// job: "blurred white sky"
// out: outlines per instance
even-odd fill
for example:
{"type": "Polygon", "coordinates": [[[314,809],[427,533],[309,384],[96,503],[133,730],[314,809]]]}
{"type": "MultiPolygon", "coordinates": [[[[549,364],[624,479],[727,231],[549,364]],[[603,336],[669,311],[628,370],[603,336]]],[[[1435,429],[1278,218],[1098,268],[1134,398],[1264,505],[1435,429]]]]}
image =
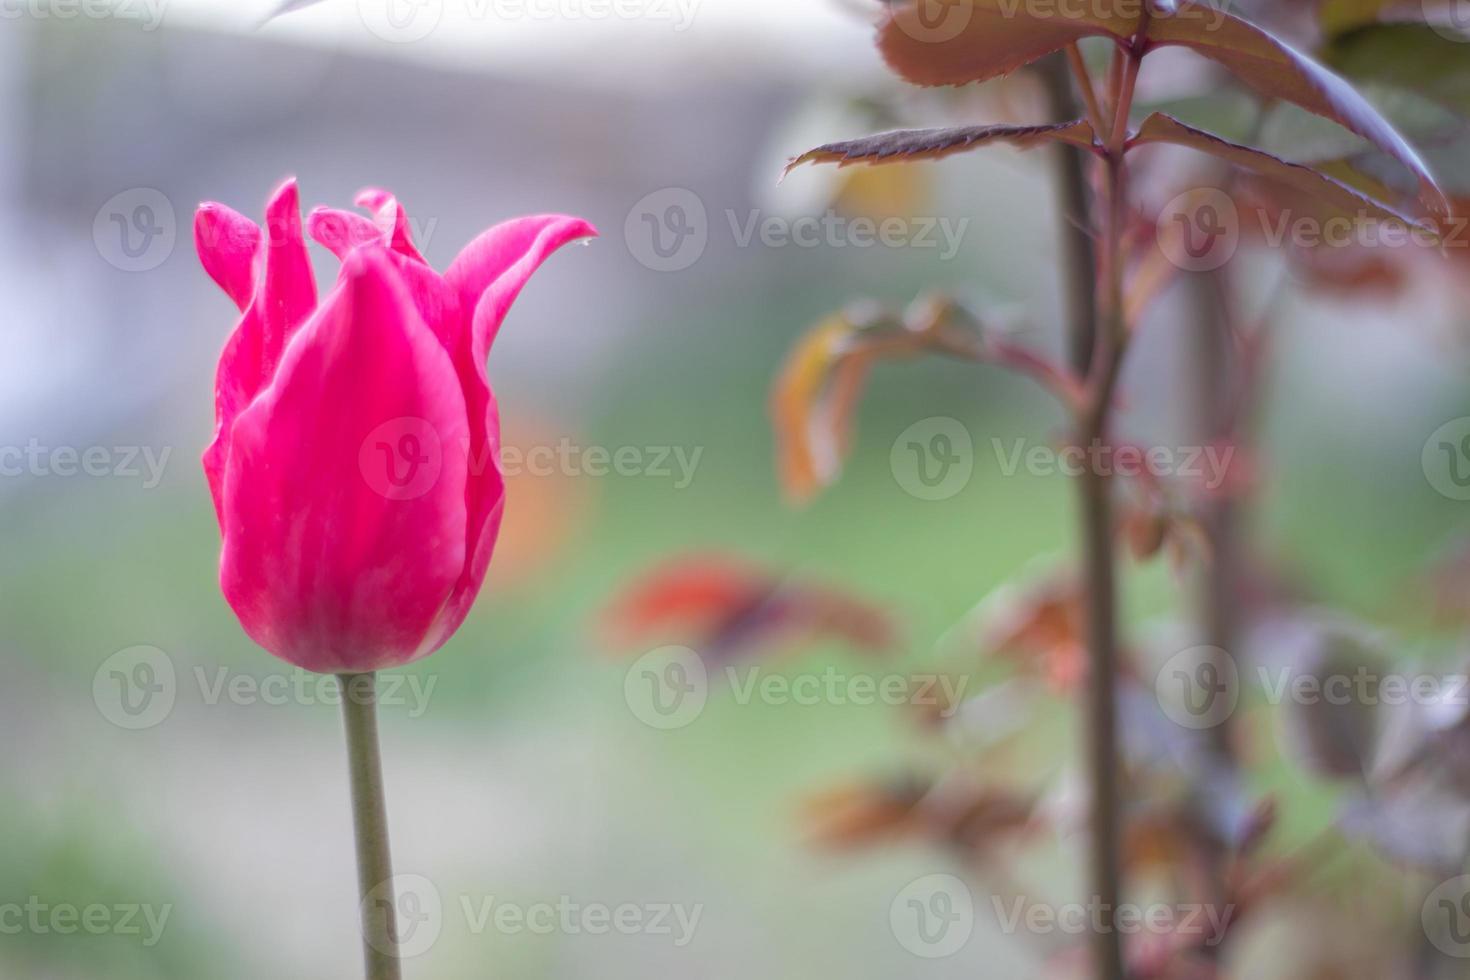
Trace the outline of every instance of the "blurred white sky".
{"type": "Polygon", "coordinates": [[[843,76],[880,70],[872,44],[872,27],[881,4],[876,0],[323,0],[259,27],[282,0],[115,0],[131,16],[165,25],[247,32],[260,29],[263,36],[462,68],[541,77],[552,74],[568,82],[655,89],[692,83],[702,78],[819,78],[833,71],[843,76]]]}

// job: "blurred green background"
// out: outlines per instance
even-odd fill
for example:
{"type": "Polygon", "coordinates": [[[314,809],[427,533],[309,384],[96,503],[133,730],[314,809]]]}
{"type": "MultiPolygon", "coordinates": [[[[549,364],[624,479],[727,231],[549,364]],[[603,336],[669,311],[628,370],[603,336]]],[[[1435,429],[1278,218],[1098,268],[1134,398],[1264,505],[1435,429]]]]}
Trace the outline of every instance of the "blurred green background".
{"type": "MultiPolygon", "coordinates": [[[[644,725],[623,696],[630,655],[599,643],[597,615],[647,569],[673,554],[716,550],[841,586],[893,610],[905,630],[892,670],[955,668],[998,679],[1003,668],[957,661],[935,645],[988,593],[1069,554],[1074,504],[1065,478],[1005,474],[991,439],[1052,442],[1060,417],[1030,384],[995,369],[922,361],[880,367],[861,407],[853,456],[840,483],[805,510],[782,504],[766,405],[771,378],[801,331],[856,295],[900,306],[927,289],[951,289],[1020,320],[1024,341],[1056,349],[1053,225],[1043,167],[1008,151],[925,166],[934,212],[973,218],[953,261],[922,250],[739,247],[724,213],[794,214],[816,183],[773,190],[775,167],[817,123],[854,135],[825,105],[882,83],[862,25],[835,9],[809,23],[813,65],[848,63],[814,83],[798,58],[757,72],[761,40],[799,27],[754,23],[711,3],[686,34],[629,33],[600,70],[583,48],[467,66],[466,57],[236,31],[242,20],[188,6],[154,33],[123,21],[20,18],[0,41],[14,76],[0,100],[3,194],[16,218],[0,237],[16,291],[0,349],[4,443],[169,449],[164,481],[27,474],[0,480],[0,617],[4,670],[0,903],[169,907],[162,939],[0,927],[0,975],[30,978],[352,977],[359,968],[347,788],[337,708],[312,695],[278,704],[208,695],[217,680],[290,675],[242,634],[215,584],[218,535],[197,460],[211,427],[210,375],[234,312],[196,267],[186,228],[195,201],[217,198],[252,216],[281,175],[299,174],[307,203],[343,203],[361,184],[385,183],[434,231],[424,250],[440,268],[478,228],[515,213],[555,209],[588,215],[604,240],[554,257],[511,314],[491,362],[511,445],[674,446],[703,451],[689,487],[656,477],[525,476],[512,481],[505,544],[470,621],[443,651],[407,672],[430,694],[410,707],[384,707],[383,738],[397,871],[433,880],[445,906],[438,941],[406,968],[414,978],[1023,976],[1035,963],[991,922],[960,956],[917,961],[889,934],[889,901],[907,882],[950,865],[919,845],[837,857],[808,847],[798,818],[800,799],[852,777],[938,765],[952,752],[889,706],[740,704],[718,684],[695,722],[672,732],[644,725]],[[475,931],[459,903],[673,903],[702,910],[692,941],[677,947],[668,936],[475,931]],[[692,188],[708,209],[710,247],[691,268],[664,274],[641,265],[624,223],[639,198],[665,187],[692,188]],[[920,419],[960,419],[974,438],[974,475],[959,495],[935,503],[906,494],[889,465],[894,439],[920,419]],[[178,680],[174,708],[149,728],[119,728],[99,705],[93,685],[109,656],[142,644],[165,652],[178,680]],[[126,272],[94,241],[94,219],[116,193],[155,187],[172,203],[177,243],[153,270],[126,272]]],[[[1371,303],[1293,291],[1263,414],[1268,478],[1252,527],[1260,546],[1321,599],[1400,630],[1406,653],[1452,655],[1457,640],[1425,629],[1414,595],[1426,562],[1468,525],[1466,505],[1435,493],[1420,464],[1428,434],[1469,410],[1460,303],[1421,295],[1371,303]]],[[[1172,299],[1151,323],[1130,376],[1130,419],[1145,432],[1179,432],[1172,363],[1191,318],[1172,299]]],[[[1127,570],[1129,631],[1189,609],[1190,589],[1158,562],[1127,570]]],[[[1284,762],[1258,778],[1288,795],[1287,836],[1306,836],[1328,817],[1331,794],[1284,762]]],[[[872,668],[835,645],[790,650],[762,668],[789,676],[872,668]]],[[[1052,705],[1033,785],[1045,789],[1070,770],[1070,712],[1052,705]]],[[[1069,838],[1056,841],[1058,888],[1074,884],[1069,838]]]]}

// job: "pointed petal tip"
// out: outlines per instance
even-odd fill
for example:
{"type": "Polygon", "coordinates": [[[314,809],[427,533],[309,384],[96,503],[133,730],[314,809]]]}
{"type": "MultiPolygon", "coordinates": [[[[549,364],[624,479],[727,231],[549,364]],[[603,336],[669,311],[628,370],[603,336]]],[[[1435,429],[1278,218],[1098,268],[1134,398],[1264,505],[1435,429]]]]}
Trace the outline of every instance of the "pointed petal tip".
{"type": "Polygon", "coordinates": [[[587,220],[579,217],[562,214],[547,214],[539,217],[544,223],[543,234],[550,229],[555,229],[555,236],[566,243],[580,239],[591,239],[601,237],[598,229],[587,220]]]}
{"type": "Polygon", "coordinates": [[[288,176],[273,189],[267,200],[266,213],[268,217],[288,210],[299,213],[299,187],[297,179],[293,176],[288,176]]]}
{"type": "Polygon", "coordinates": [[[383,188],[377,187],[367,187],[360,190],[354,197],[354,202],[356,206],[376,211],[395,199],[395,195],[383,188]]]}

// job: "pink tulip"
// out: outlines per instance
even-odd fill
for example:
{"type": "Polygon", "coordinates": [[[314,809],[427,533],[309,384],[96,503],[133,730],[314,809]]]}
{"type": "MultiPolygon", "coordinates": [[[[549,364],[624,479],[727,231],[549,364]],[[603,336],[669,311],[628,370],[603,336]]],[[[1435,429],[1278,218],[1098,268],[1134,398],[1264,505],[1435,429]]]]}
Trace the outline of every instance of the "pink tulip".
{"type": "Polygon", "coordinates": [[[369,189],[357,199],[374,217],[318,207],[306,223],[311,236],[343,260],[338,281],[319,303],[303,236],[296,183],[290,179],[274,193],[266,209],[266,230],[221,204],[205,203],[198,211],[194,233],[202,264],[243,313],[219,360],[216,384],[216,432],[203,461],[222,532],[222,591],[249,635],[268,651],[297,666],[319,672],[364,672],[414,661],[440,648],[462,623],[485,578],[504,507],[498,409],[485,372],[485,359],[503,318],[530,275],[562,244],[597,234],[587,221],[556,215],[517,218],[487,230],[464,249],[441,277],[411,243],[405,211],[389,193],[369,189]]]}

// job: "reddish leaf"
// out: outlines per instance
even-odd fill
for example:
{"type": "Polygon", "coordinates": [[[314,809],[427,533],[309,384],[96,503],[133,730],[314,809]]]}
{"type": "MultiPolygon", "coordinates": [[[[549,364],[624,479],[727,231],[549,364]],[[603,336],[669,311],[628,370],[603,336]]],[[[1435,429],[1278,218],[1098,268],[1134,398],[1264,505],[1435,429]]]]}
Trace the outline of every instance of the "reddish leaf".
{"type": "Polygon", "coordinates": [[[927,786],[912,777],[875,783],[852,783],[819,793],[802,804],[802,822],[806,825],[808,839],[816,846],[841,849],[867,845],[896,837],[912,830],[914,809],[927,791],[927,786]]]}
{"type": "Polygon", "coordinates": [[[956,850],[971,860],[983,862],[1004,845],[1030,837],[1043,826],[1035,797],[1009,788],[978,783],[966,778],[951,778],[935,786],[924,785],[912,779],[874,785],[862,784],[843,786],[812,798],[802,809],[814,844],[840,848],[870,844],[899,837],[911,837],[956,850]]]}
{"type": "Polygon", "coordinates": [[[1185,46],[1229,68],[1247,84],[1269,98],[1285,100],[1333,120],[1387,151],[1417,176],[1426,205],[1445,213],[1449,206],[1420,157],[1371,104],[1343,79],[1255,25],[1202,2],[1183,2],[1172,13],[1158,9],[1145,19],[1141,4],[1108,4],[1109,14],[1093,5],[1030,6],[1019,0],[960,0],[943,6],[944,15],[935,20],[933,0],[922,0],[895,8],[880,29],[879,48],[890,66],[906,80],[925,85],[958,85],[1000,76],[1089,35],[1128,40],[1141,33],[1151,46],[1185,46]],[[1139,15],[1118,14],[1118,10],[1139,10],[1139,15]]]}
{"type": "MultiPolygon", "coordinates": [[[[1420,249],[1376,247],[1367,242],[1328,242],[1325,235],[1316,245],[1288,233],[1293,224],[1307,221],[1313,229],[1327,229],[1344,214],[1318,196],[1304,194],[1280,182],[1252,175],[1235,194],[1242,233],[1269,247],[1284,247],[1295,277],[1306,286],[1341,296],[1398,296],[1409,284],[1413,261],[1420,249]]],[[[1312,164],[1313,168],[1352,186],[1352,181],[1336,176],[1344,171],[1334,162],[1312,164]]],[[[1445,239],[1443,231],[1426,233],[1426,242],[1445,239]]],[[[1383,201],[1393,196],[1387,188],[1377,188],[1383,201]]],[[[1373,182],[1363,180],[1364,189],[1373,182]]]]}
{"type": "Polygon", "coordinates": [[[1288,101],[1336,122],[1380,147],[1405,165],[1419,180],[1425,205],[1444,214],[1449,205],[1422,159],[1394,128],[1354,87],[1331,71],[1255,25],[1222,11],[1214,11],[1219,23],[1211,23],[1201,14],[1210,8],[1197,2],[1182,5],[1178,16],[1152,18],[1147,35],[1152,44],[1186,46],[1228,68],[1244,82],[1267,97],[1288,101]],[[1197,16],[1185,16],[1192,10],[1197,16]]]}
{"type": "Polygon", "coordinates": [[[956,846],[973,859],[983,861],[991,856],[1003,844],[1030,837],[1041,828],[1035,798],[1007,788],[976,784],[966,780],[958,780],[939,786],[921,803],[919,813],[929,833],[940,842],[956,846]]]}
{"type": "Polygon", "coordinates": [[[951,3],[920,0],[893,7],[880,28],[879,48],[892,70],[909,81],[924,85],[954,85],[991,79],[1011,72],[1086,36],[1108,35],[1122,39],[1139,31],[1141,4],[1079,4],[1062,14],[1063,4],[1041,13],[1022,0],[957,0],[951,3]],[[1100,8],[1112,8],[1112,14],[1100,8]]]}
{"type": "Polygon", "coordinates": [[[838,588],[792,579],[741,560],[723,555],[693,555],[669,561],[648,573],[615,599],[602,620],[609,640],[615,646],[644,648],[660,642],[686,642],[713,663],[759,653],[774,647],[837,641],[867,653],[887,652],[897,644],[898,630],[889,612],[868,601],[838,588]]]}
{"type": "Polygon", "coordinates": [[[847,141],[826,144],[810,150],[791,160],[786,169],[787,173],[804,162],[837,163],[839,167],[854,164],[876,164],[940,158],[995,142],[1002,142],[1028,149],[1045,143],[1064,142],[1085,148],[1094,146],[1094,132],[1085,120],[1076,120],[1069,123],[1031,126],[1001,125],[894,131],[847,141]]]}
{"type": "Polygon", "coordinates": [[[1146,119],[1132,142],[1136,145],[1166,143],[1187,147],[1211,154],[1234,165],[1283,183],[1299,191],[1327,201],[1350,215],[1368,214],[1417,227],[1425,226],[1391,206],[1361,193],[1338,180],[1310,167],[1288,162],[1263,151],[1227,141],[1164,114],[1154,114],[1146,119]]]}
{"type": "Polygon", "coordinates": [[[1026,673],[1043,678],[1056,691],[1076,690],[1086,674],[1085,641],[1086,608],[1084,591],[1076,575],[1065,574],[1052,577],[1025,589],[1006,589],[995,594],[981,607],[984,619],[981,651],[988,655],[1000,654],[1013,658],[1026,673]]]}

